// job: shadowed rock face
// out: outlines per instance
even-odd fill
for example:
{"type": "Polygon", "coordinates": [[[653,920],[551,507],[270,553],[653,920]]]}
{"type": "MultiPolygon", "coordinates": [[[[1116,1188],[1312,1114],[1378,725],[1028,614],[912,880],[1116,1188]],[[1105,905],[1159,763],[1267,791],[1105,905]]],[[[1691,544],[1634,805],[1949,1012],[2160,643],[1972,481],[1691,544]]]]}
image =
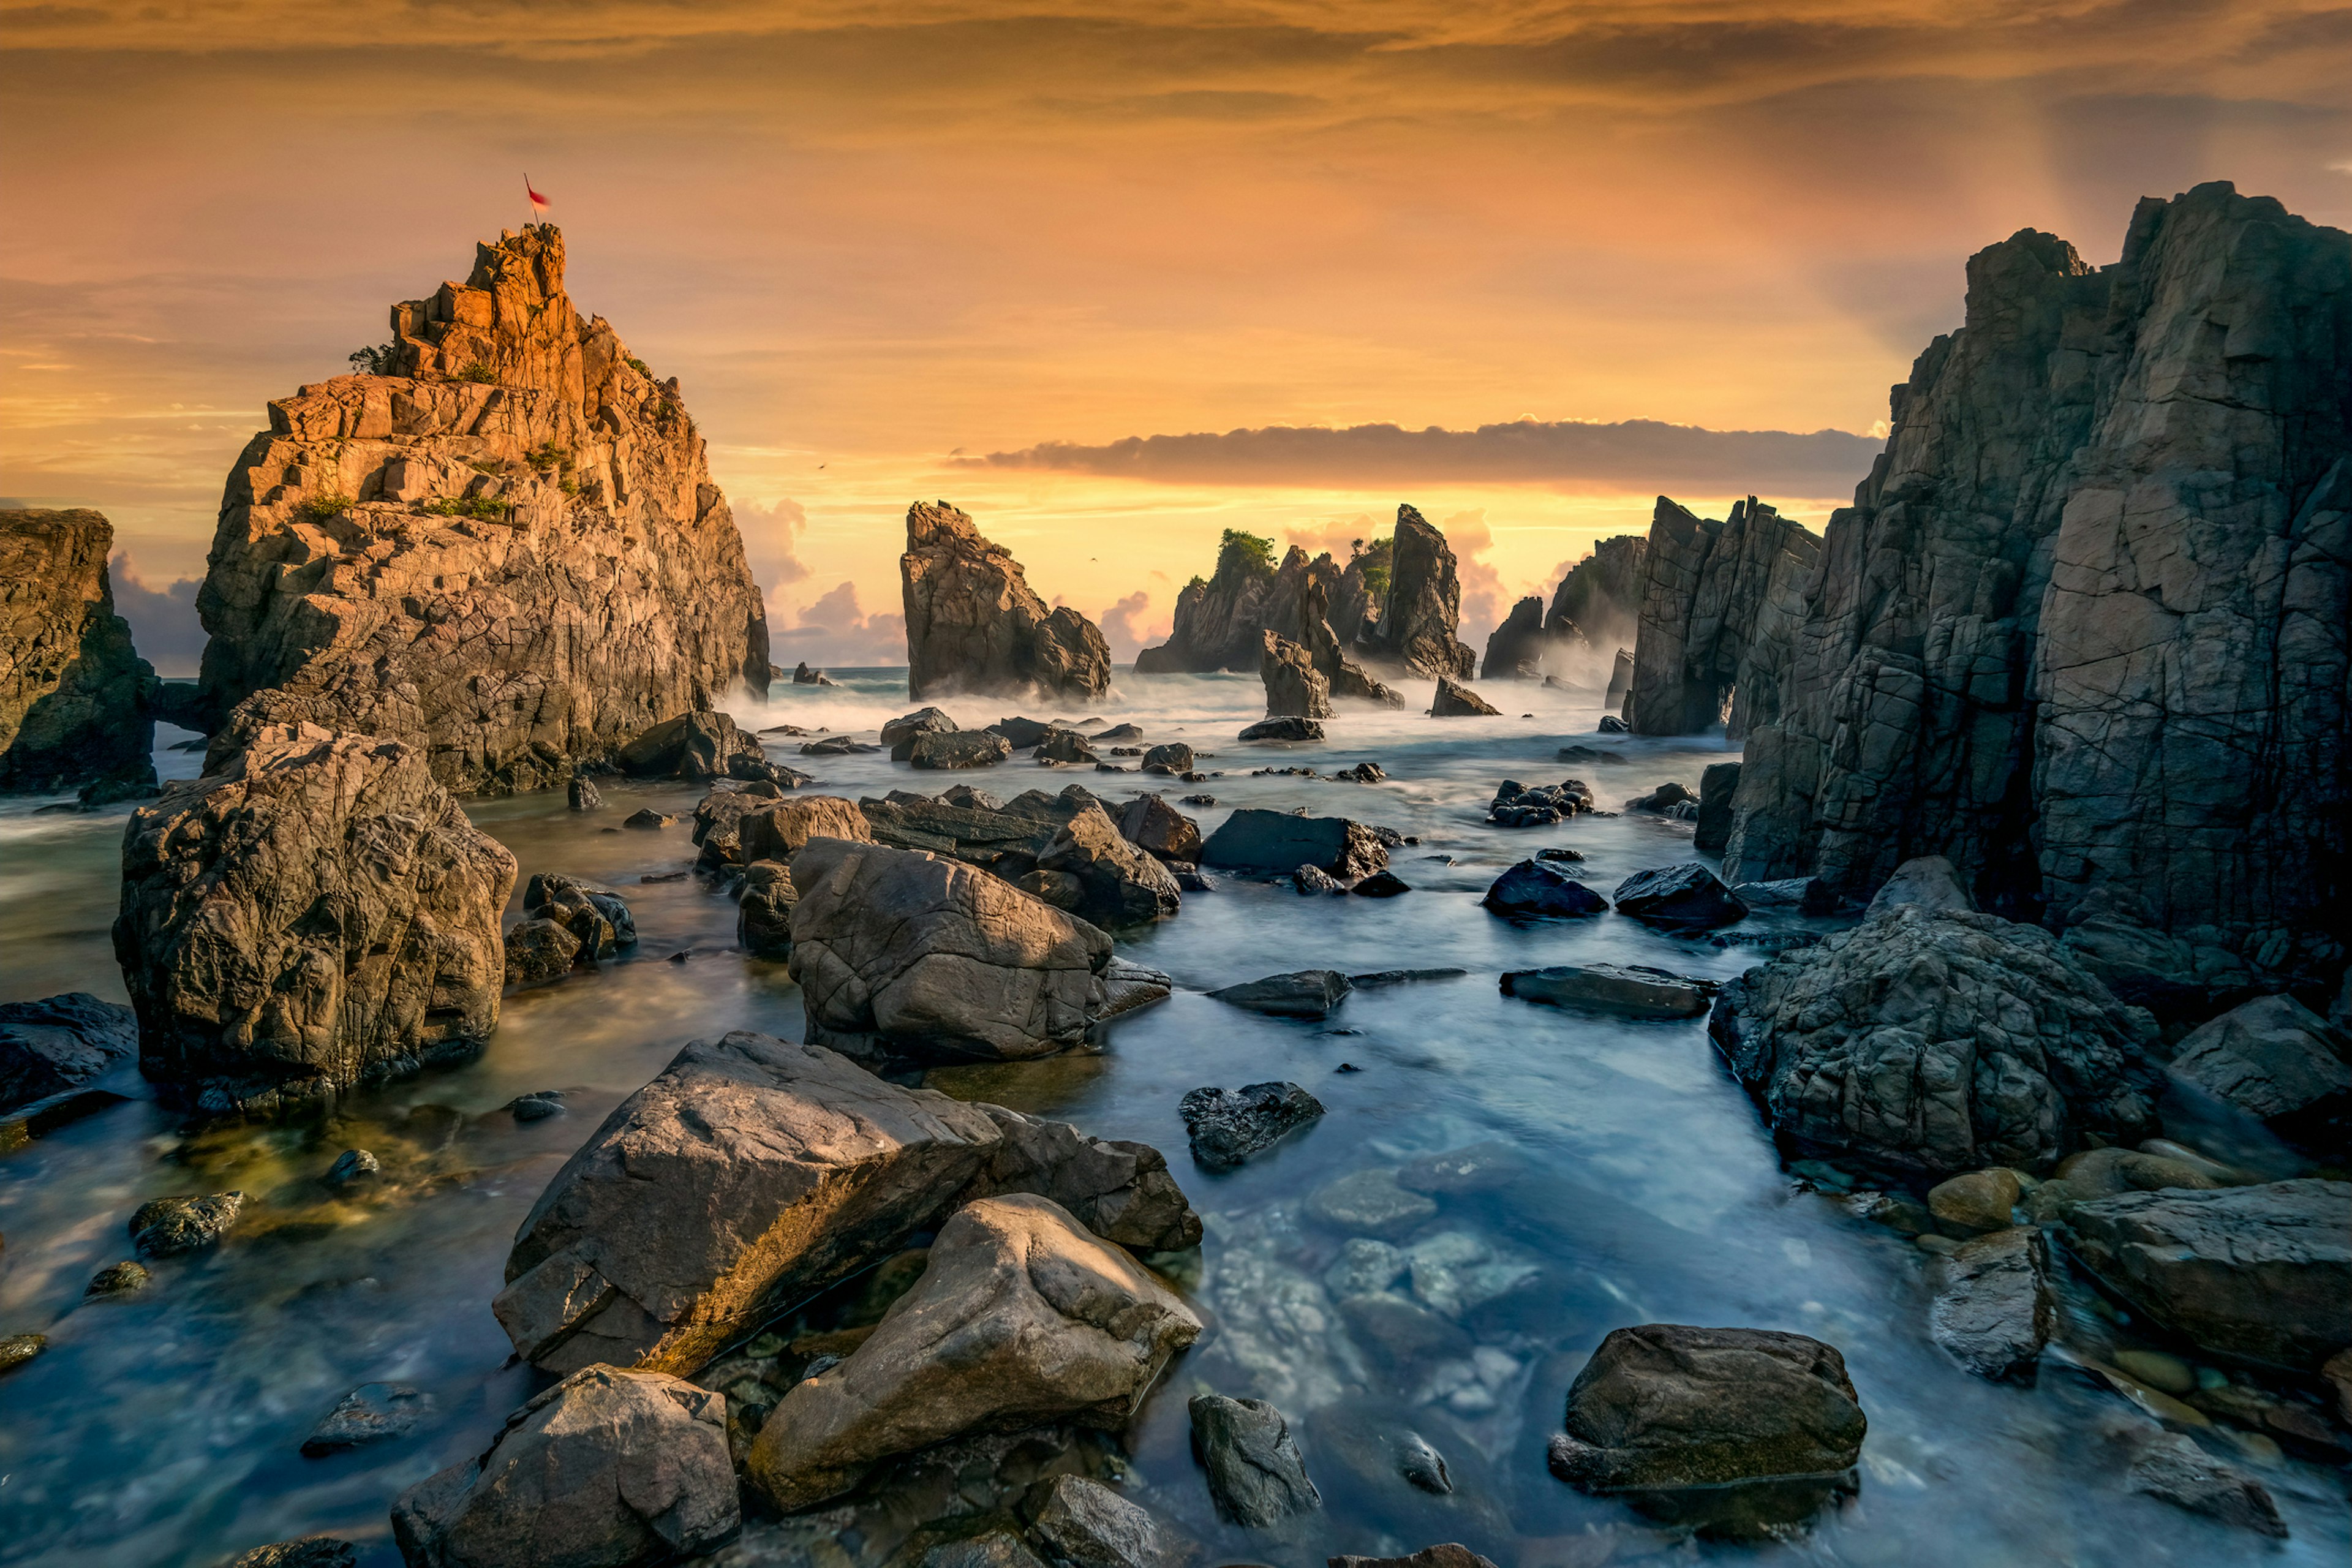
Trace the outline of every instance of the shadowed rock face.
{"type": "Polygon", "coordinates": [[[1265,691],[1268,717],[1290,716],[1317,719],[1332,717],[1329,682],[1316,668],[1307,648],[1269,630],[1264,633],[1260,673],[1265,691]]]}
{"type": "Polygon", "coordinates": [[[2221,933],[2237,951],[2289,972],[2341,959],[2295,937],[2338,922],[2352,778],[2346,758],[2347,640],[2352,620],[2352,239],[2215,183],[2137,210],[2118,264],[2094,272],[2060,239],[2026,230],[1970,259],[1967,325],[1931,344],[1893,398],[1893,436],[1871,476],[1827,529],[1819,584],[1790,655],[1781,719],[1751,735],[1726,865],[1740,881],[1812,872],[1849,897],[1866,894],[1905,858],[1947,855],[1987,909],[2060,923],[2095,889],[2127,888],[2175,934],[2221,933]]]}
{"type": "Polygon", "coordinates": [[[1723,721],[1732,740],[1778,715],[1779,686],[1791,632],[1803,616],[1805,589],[1821,551],[1818,538],[1751,496],[1735,505],[1727,521],[1704,521],[1663,495],[1657,499],[1647,550],[1631,686],[1623,715],[1633,733],[1691,734],[1723,721]]]}
{"type": "Polygon", "coordinates": [[[1140,650],[1135,662],[1138,673],[1232,671],[1244,673],[1255,668],[1262,633],[1269,630],[1308,647],[1340,695],[1351,695],[1338,679],[1339,649],[1352,645],[1372,614],[1371,595],[1365,580],[1365,556],[1360,555],[1342,566],[1328,552],[1311,558],[1295,544],[1272,574],[1241,537],[1229,536],[1221,549],[1213,575],[1190,583],[1177,598],[1171,639],[1160,647],[1140,650]]]}
{"type": "Polygon", "coordinates": [[[207,764],[215,767],[261,725],[299,721],[408,742],[427,753],[436,778],[462,794],[541,788],[657,721],[719,705],[738,682],[762,692],[772,678],[764,612],[726,500],[709,479],[702,441],[672,382],[656,383],[602,319],[582,319],[564,290],[562,235],[541,225],[479,247],[468,281],[394,307],[389,374],[331,377],[278,403],[231,472],[198,607],[210,639],[202,671],[205,702],[226,720],[207,764]]]}
{"type": "Polygon", "coordinates": [[[1051,608],[1028,586],[1022,568],[1008,551],[979,535],[969,515],[941,501],[910,506],[907,518],[908,547],[900,561],[908,640],[910,696],[917,700],[950,691],[993,692],[1087,702],[1103,697],[1109,688],[1109,654],[1100,630],[1073,608],[1051,608]]]}
{"type": "Polygon", "coordinates": [[[142,710],[142,695],[152,681],[152,668],[134,655],[129,626],[114,611],[107,566],[113,533],[107,519],[92,510],[0,511],[0,793],[48,792],[96,779],[121,780],[127,786],[151,792],[155,779],[151,757],[152,724],[142,710]]]}
{"type": "Polygon", "coordinates": [[[1648,541],[1641,535],[1622,535],[1596,542],[1591,553],[1575,564],[1561,579],[1544,620],[1545,637],[1549,643],[1584,644],[1594,649],[1612,648],[1634,638],[1644,586],[1648,541]]]}
{"type": "Polygon", "coordinates": [[[497,1023],[505,963],[499,916],[517,875],[513,855],[471,825],[415,746],[305,726],[265,731],[222,772],[175,784],[131,816],[123,846],[123,892],[113,943],[139,1022],[142,1069],[169,1091],[211,1111],[278,1109],[477,1051],[497,1023]]]}
{"type": "Polygon", "coordinates": [[[1455,559],[1443,534],[1410,505],[1400,505],[1395,533],[1390,592],[1376,636],[1378,654],[1419,676],[1470,679],[1475,666],[1475,655],[1456,635],[1460,616],[1461,593],[1455,559]]]}

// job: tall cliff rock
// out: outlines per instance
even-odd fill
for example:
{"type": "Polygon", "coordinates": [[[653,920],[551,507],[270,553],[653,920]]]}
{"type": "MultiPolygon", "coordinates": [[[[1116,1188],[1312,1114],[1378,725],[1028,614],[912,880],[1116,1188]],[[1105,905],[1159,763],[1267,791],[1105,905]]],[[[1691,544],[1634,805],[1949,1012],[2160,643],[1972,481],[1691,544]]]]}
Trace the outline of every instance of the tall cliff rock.
{"type": "Polygon", "coordinates": [[[1517,600],[1506,618],[1489,636],[1481,666],[1481,676],[1485,680],[1541,679],[1548,643],[1544,634],[1544,605],[1540,595],[1529,595],[1517,600]]]}
{"type": "Polygon", "coordinates": [[[944,502],[911,505],[907,517],[908,547],[900,561],[912,699],[960,691],[1032,695],[1041,700],[1089,703],[1108,690],[1110,664],[1108,646],[1098,628],[1073,608],[1049,608],[1027,584],[1022,568],[1008,551],[979,535],[970,516],[944,502]]]}
{"type": "Polygon", "coordinates": [[[1338,647],[1350,647],[1373,616],[1373,594],[1367,575],[1387,558],[1386,549],[1360,552],[1343,566],[1328,552],[1311,558],[1294,544],[1277,567],[1272,563],[1271,542],[1237,530],[1225,531],[1213,575],[1189,583],[1177,599],[1169,642],[1139,652],[1135,667],[1139,674],[1253,670],[1258,668],[1263,632],[1271,629],[1286,639],[1313,647],[1309,621],[1322,620],[1338,647]],[[1320,608],[1308,609],[1309,589],[1320,593],[1320,608]]]}
{"type": "Polygon", "coordinates": [[[152,724],[142,707],[153,671],[133,650],[130,627],[114,611],[108,565],[113,533],[108,519],[92,510],[0,511],[0,793],[45,793],[94,781],[123,793],[152,793],[155,779],[152,759],[152,724]]]}
{"type": "Polygon", "coordinates": [[[1468,679],[1475,668],[1475,654],[1456,637],[1460,616],[1461,595],[1455,559],[1442,532],[1431,524],[1412,505],[1400,505],[1385,606],[1369,643],[1358,644],[1425,679],[1444,675],[1468,679]]]}
{"type": "Polygon", "coordinates": [[[1818,587],[1794,643],[1780,720],[1751,736],[1727,865],[1738,880],[1815,872],[1848,893],[1865,893],[1912,856],[1948,855],[1987,907],[2061,924],[2095,892],[2128,897],[2172,933],[2223,942],[2274,972],[2340,968],[2347,834],[2352,834],[2352,770],[2347,763],[2348,636],[2352,636],[2352,238],[2216,183],[2137,209],[2118,264],[2095,271],[2054,237],[2026,230],[1970,259],[1966,325],[1932,343],[1894,395],[1890,442],[1855,500],[1830,522],[1818,587]]]}
{"type": "Polygon", "coordinates": [[[1581,642],[1596,650],[1611,650],[1634,639],[1645,583],[1648,541],[1643,535],[1620,535],[1596,542],[1592,552],[1575,563],[1559,582],[1544,621],[1546,638],[1552,643],[1581,642]]]}
{"type": "Polygon", "coordinates": [[[436,780],[463,794],[543,787],[656,721],[716,706],[740,683],[763,694],[772,677],[763,608],[727,502],[709,479],[703,444],[672,380],[656,383],[602,318],[583,319],[563,289],[563,239],[552,226],[535,226],[479,247],[468,281],[394,307],[380,374],[334,377],[269,405],[270,427],[249,442],[230,477],[198,608],[208,634],[203,690],[224,723],[208,763],[215,766],[264,725],[300,722],[407,742],[425,750],[436,780]]]}
{"type": "Polygon", "coordinates": [[[1303,549],[1293,545],[1277,572],[1265,605],[1266,630],[1280,638],[1301,646],[1332,697],[1402,708],[1402,697],[1343,653],[1347,642],[1330,620],[1333,599],[1361,592],[1328,552],[1309,559],[1303,549]]]}
{"type": "Polygon", "coordinates": [[[1657,499],[1646,552],[1633,676],[1622,716],[1633,732],[1657,735],[1695,733],[1722,721],[1733,740],[1778,716],[1780,680],[1788,662],[1790,637],[1805,612],[1804,593],[1820,553],[1821,540],[1751,496],[1735,504],[1727,521],[1703,520],[1663,495],[1657,499]]]}

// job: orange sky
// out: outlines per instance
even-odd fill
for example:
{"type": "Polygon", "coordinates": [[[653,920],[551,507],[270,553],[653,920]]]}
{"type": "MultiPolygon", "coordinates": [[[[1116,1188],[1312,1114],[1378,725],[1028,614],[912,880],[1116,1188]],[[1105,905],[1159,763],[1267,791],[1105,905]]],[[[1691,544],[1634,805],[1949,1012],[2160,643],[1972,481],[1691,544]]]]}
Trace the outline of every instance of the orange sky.
{"type": "Polygon", "coordinates": [[[1487,461],[1478,439],[1436,468],[1403,447],[1367,476],[1209,442],[1174,479],[958,461],[1054,444],[1273,426],[1653,420],[1725,430],[1869,433],[1927,337],[1956,322],[1965,256],[2027,225],[2112,260],[2134,198],[2224,176],[2325,223],[2352,224],[2352,11],[2297,3],[1995,4],[1222,4],[1043,5],[456,4],[98,3],[0,9],[0,495],[106,509],[149,584],[199,572],[224,475],[271,396],[341,369],[350,348],[383,338],[384,306],[466,271],[473,240],[520,219],[520,171],[556,200],[578,300],[686,391],[776,608],[782,652],[844,662],[892,646],[896,563],[908,500],[952,499],[1024,559],[1039,591],[1103,616],[1120,652],[1165,627],[1174,593],[1228,525],[1344,543],[1414,500],[1467,556],[1471,631],[1605,533],[1642,526],[1657,489],[1713,512],[1749,487],[1816,524],[1861,473],[1840,458],[1757,475],[1611,455],[1606,430],[1549,469],[1487,461]]]}

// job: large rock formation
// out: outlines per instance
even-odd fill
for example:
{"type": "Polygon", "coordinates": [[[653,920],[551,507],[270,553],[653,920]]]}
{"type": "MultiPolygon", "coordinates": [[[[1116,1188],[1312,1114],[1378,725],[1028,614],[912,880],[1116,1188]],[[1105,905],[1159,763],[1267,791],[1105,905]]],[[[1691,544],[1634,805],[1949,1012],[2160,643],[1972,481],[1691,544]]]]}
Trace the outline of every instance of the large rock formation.
{"type": "Polygon", "coordinates": [[[1271,540],[1230,528],[1223,532],[1214,573],[1207,579],[1195,577],[1178,596],[1170,641],[1138,653],[1138,673],[1232,671],[1244,673],[1255,668],[1262,632],[1269,630],[1308,647],[1340,695],[1352,695],[1338,679],[1339,650],[1352,645],[1375,615],[1376,588],[1383,584],[1389,541],[1380,541],[1372,552],[1359,551],[1343,568],[1328,552],[1312,558],[1294,544],[1276,566],[1271,540]]]}
{"type": "Polygon", "coordinates": [[[173,784],[131,816],[122,848],[123,892],[112,940],[139,1023],[143,1071],[206,1110],[275,1109],[473,1053],[496,1025],[505,972],[499,917],[518,871],[512,854],[470,825],[462,808],[433,777],[420,746],[301,726],[265,729],[220,772],[173,784]]]}
{"type": "Polygon", "coordinates": [[[1267,629],[1263,635],[1260,671],[1268,717],[1292,716],[1317,719],[1332,717],[1329,682],[1316,668],[1307,648],[1267,629]]]}
{"type": "Polygon", "coordinates": [[[1633,733],[1689,734],[1723,721],[1732,740],[1778,716],[1780,679],[1788,660],[1790,636],[1805,612],[1803,595],[1820,553],[1821,541],[1752,496],[1735,504],[1727,521],[1704,520],[1664,496],[1657,498],[1647,550],[1632,681],[1622,714],[1633,733]]]}
{"type": "Polygon", "coordinates": [[[108,566],[113,533],[109,521],[95,510],[0,510],[0,793],[44,793],[100,780],[125,794],[152,793],[155,777],[152,762],[152,725],[142,705],[153,671],[135,655],[128,624],[114,613],[108,566]]]}
{"type": "Polygon", "coordinates": [[[1643,535],[1620,535],[1596,542],[1591,552],[1571,567],[1556,589],[1543,626],[1549,643],[1589,646],[1594,651],[1612,649],[1634,638],[1644,591],[1648,542],[1643,535]]]}
{"type": "Polygon", "coordinates": [[[383,374],[332,377],[277,403],[231,472],[198,607],[207,632],[203,693],[224,724],[207,764],[215,766],[263,725],[304,721],[416,745],[444,785],[465,794],[541,788],[658,721],[717,705],[740,683],[763,695],[772,676],[762,601],[746,565],[741,541],[674,381],[656,382],[602,318],[582,319],[563,289],[563,239],[552,226],[533,226],[479,247],[468,281],[394,307],[383,374]]]}
{"type": "Polygon", "coordinates": [[[1517,601],[1505,619],[1489,636],[1481,667],[1482,679],[1534,679],[1542,678],[1546,642],[1543,630],[1543,600],[1531,595],[1517,601]]]}
{"type": "Polygon", "coordinates": [[[2346,747],[2352,565],[2352,238],[2215,183],[2137,209],[2118,264],[2094,271],[2057,237],[2025,230],[1970,258],[1966,325],[1932,343],[1893,397],[1890,443],[1850,508],[1831,520],[1817,590],[1795,642],[1780,720],[1750,736],[1727,866],[1739,881],[1814,873],[1838,891],[1864,896],[1905,858],[1941,853],[1958,867],[1984,907],[2060,924],[2095,889],[2134,893],[2166,931],[2224,942],[2270,970],[2325,978],[2343,954],[2326,931],[2340,926],[2352,774],[2346,747]]]}
{"type": "Polygon", "coordinates": [[[1008,551],[979,535],[969,515],[942,501],[910,506],[907,517],[908,547],[900,561],[912,699],[956,691],[1034,695],[1039,700],[1085,702],[1102,698],[1108,690],[1110,661],[1107,644],[1098,629],[1074,608],[1049,608],[1027,584],[1022,568],[1008,551]]]}
{"type": "Polygon", "coordinates": [[[1368,645],[1377,656],[1427,679],[1444,674],[1467,680],[1475,669],[1475,654],[1455,636],[1460,617],[1461,594],[1455,560],[1443,534],[1410,505],[1400,504],[1385,608],[1368,645]]]}

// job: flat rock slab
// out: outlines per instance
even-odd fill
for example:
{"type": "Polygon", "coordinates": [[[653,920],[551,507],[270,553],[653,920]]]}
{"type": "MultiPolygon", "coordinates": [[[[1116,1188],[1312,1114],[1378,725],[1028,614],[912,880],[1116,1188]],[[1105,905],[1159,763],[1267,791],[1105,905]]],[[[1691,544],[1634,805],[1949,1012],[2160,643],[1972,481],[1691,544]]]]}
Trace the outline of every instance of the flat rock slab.
{"type": "Polygon", "coordinates": [[[1707,991],[1696,983],[1664,972],[1636,967],[1598,964],[1553,966],[1536,970],[1504,973],[1499,982],[1502,994],[1558,1005],[1584,1008],[1639,1017],[1666,1019],[1696,1017],[1706,1012],[1711,1003],[1707,991]]]}
{"type": "Polygon", "coordinates": [[[2126,1480],[2127,1489],[2256,1533],[2281,1540],[2290,1533],[2269,1491],[2259,1480],[2202,1451],[2189,1436],[2168,1432],[2151,1437],[2132,1463],[2126,1480]]]}
{"type": "Polygon", "coordinates": [[[1276,975],[1213,991],[1207,995],[1232,1005],[1275,1016],[1310,1018],[1327,1017],[1353,989],[1349,977],[1333,970],[1307,970],[1276,975]]]}
{"type": "Polygon", "coordinates": [[[1202,846],[1200,865],[1272,875],[1292,873],[1302,865],[1312,865],[1336,878],[1349,881],[1387,867],[1387,848],[1370,826],[1341,817],[1305,817],[1262,808],[1234,809],[1202,846]]]}
{"type": "Polygon", "coordinates": [[[2178,1188],[2130,1193],[2073,1205],[2064,1215],[2064,1237],[2071,1248],[2102,1282],[2154,1321],[2210,1352],[2304,1372],[2312,1371],[2352,1341],[2352,1183],[2302,1179],[2201,1191],[2178,1188]]]}
{"type": "Polygon", "coordinates": [[[1438,1207],[1431,1198],[1401,1184],[1396,1171],[1373,1168],[1346,1175],[1315,1191],[1307,1204],[1312,1216],[1341,1231],[1377,1237],[1402,1235],[1435,1215],[1438,1207]]]}
{"type": "Polygon", "coordinates": [[[104,1002],[85,993],[70,993],[41,999],[0,1005],[0,1110],[8,1110],[82,1087],[136,1057],[139,1046],[137,1018],[131,1008],[104,1002]]]}

